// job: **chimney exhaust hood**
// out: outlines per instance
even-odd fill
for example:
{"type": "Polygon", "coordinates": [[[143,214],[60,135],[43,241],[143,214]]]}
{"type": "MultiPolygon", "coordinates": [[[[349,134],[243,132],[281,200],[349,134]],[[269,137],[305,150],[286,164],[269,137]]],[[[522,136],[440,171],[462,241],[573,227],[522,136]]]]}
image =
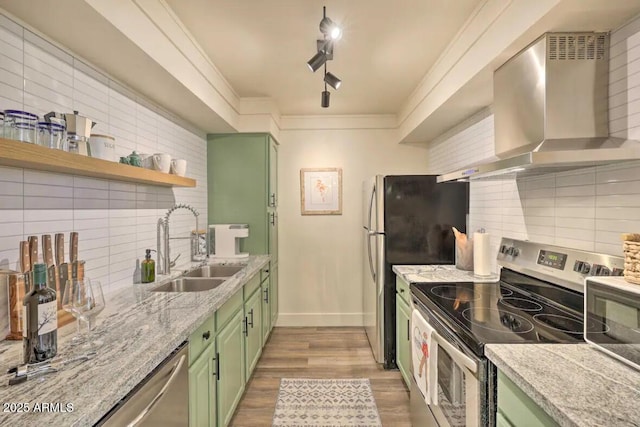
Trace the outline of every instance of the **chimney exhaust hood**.
{"type": "Polygon", "coordinates": [[[609,33],[582,33],[546,33],[494,72],[494,120],[496,161],[472,166],[439,176],[438,182],[458,180],[495,179],[530,176],[613,163],[640,159],[640,142],[621,138],[610,137],[608,125],[609,33]]]}

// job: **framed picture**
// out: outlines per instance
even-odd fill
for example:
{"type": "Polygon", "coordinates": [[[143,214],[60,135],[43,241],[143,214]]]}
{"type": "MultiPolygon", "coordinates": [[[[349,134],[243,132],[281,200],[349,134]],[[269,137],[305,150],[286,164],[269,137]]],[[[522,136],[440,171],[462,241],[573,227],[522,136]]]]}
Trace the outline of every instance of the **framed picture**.
{"type": "Polygon", "coordinates": [[[342,169],[338,168],[305,168],[300,170],[301,206],[301,215],[342,215],[342,169]]]}

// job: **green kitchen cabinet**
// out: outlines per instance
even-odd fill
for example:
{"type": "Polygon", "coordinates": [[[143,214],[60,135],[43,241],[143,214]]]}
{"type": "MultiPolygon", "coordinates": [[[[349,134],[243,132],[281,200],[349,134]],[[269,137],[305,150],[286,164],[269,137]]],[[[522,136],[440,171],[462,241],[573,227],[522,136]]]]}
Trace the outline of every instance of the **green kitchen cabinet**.
{"type": "Polygon", "coordinates": [[[241,250],[253,254],[271,254],[273,263],[277,263],[277,206],[278,202],[277,183],[277,143],[270,134],[209,134],[207,152],[208,182],[208,224],[223,223],[245,223],[249,225],[249,237],[241,239],[241,250]]]}
{"type": "Polygon", "coordinates": [[[190,366],[188,371],[189,379],[189,423],[190,427],[216,426],[216,346],[213,342],[208,345],[204,351],[190,366]]]}
{"type": "Polygon", "coordinates": [[[263,342],[266,343],[271,329],[271,306],[270,293],[271,271],[269,275],[262,283],[261,286],[262,316],[262,326],[263,342]]]}
{"type": "Polygon", "coordinates": [[[217,386],[217,400],[218,404],[217,411],[218,426],[223,427],[228,425],[241,398],[244,391],[246,381],[245,370],[245,317],[241,308],[219,332],[216,341],[218,351],[217,358],[218,375],[217,386]]]}
{"type": "Polygon", "coordinates": [[[410,303],[410,285],[399,276],[396,276],[396,363],[407,386],[410,387],[410,376],[411,352],[410,329],[411,310],[410,303]]]}
{"type": "Polygon", "coordinates": [[[499,420],[501,426],[514,427],[554,427],[559,425],[553,419],[501,371],[498,371],[498,386],[497,390],[498,400],[497,420],[499,420]]]}
{"type": "Polygon", "coordinates": [[[276,264],[271,268],[270,277],[270,296],[269,294],[270,302],[270,309],[271,313],[270,330],[274,327],[276,323],[278,314],[279,299],[278,284],[278,265],[276,264]]]}
{"type": "Polygon", "coordinates": [[[411,311],[409,305],[398,295],[396,295],[396,362],[407,387],[410,387],[410,375],[411,353],[410,330],[410,325],[411,311]]]}
{"type": "Polygon", "coordinates": [[[262,311],[261,290],[259,288],[254,291],[252,295],[245,299],[244,307],[246,334],[246,354],[245,375],[248,380],[256,365],[262,352],[263,341],[262,326],[262,311]]]}

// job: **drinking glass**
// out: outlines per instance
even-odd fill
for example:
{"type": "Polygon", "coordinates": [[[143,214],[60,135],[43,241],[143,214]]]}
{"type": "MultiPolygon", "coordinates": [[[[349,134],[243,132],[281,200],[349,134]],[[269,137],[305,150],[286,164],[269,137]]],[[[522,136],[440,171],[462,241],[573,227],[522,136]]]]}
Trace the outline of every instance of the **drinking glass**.
{"type": "Polygon", "coordinates": [[[85,298],[84,303],[80,308],[80,316],[87,322],[88,330],[88,341],[87,345],[91,347],[102,346],[102,341],[92,340],[92,332],[95,326],[95,320],[99,313],[103,311],[105,307],[105,302],[102,287],[100,281],[85,278],[85,298]]]}
{"type": "Polygon", "coordinates": [[[84,303],[85,295],[86,294],[84,281],[73,279],[67,280],[62,300],[62,308],[71,314],[76,318],[77,334],[72,338],[72,342],[76,344],[84,340],[85,336],[81,331],[81,327],[80,322],[85,320],[81,315],[80,309],[84,303]]]}
{"type": "Polygon", "coordinates": [[[63,296],[63,309],[71,313],[77,320],[77,326],[78,336],[71,341],[77,343],[84,342],[83,347],[96,347],[103,344],[99,341],[93,341],[91,335],[95,325],[95,320],[98,314],[104,310],[105,304],[101,283],[98,281],[86,278],[82,280],[74,279],[68,281],[63,296]],[[87,329],[86,333],[81,333],[80,321],[84,321],[87,325],[87,329]]]}

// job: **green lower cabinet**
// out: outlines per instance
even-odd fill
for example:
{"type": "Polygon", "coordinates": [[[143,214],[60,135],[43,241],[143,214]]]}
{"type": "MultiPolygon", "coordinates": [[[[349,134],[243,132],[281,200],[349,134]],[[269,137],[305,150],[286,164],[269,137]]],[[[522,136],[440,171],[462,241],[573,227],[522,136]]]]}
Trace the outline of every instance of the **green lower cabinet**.
{"type": "Polygon", "coordinates": [[[396,360],[398,367],[407,386],[410,387],[410,375],[411,353],[410,330],[410,321],[411,311],[407,303],[400,297],[396,295],[396,360]]]}
{"type": "Polygon", "coordinates": [[[262,352],[263,341],[262,326],[262,302],[261,298],[262,294],[259,287],[246,301],[244,306],[247,330],[246,339],[246,361],[245,370],[246,377],[248,380],[256,365],[262,352]]]}
{"type": "Polygon", "coordinates": [[[246,379],[245,372],[245,319],[242,308],[232,318],[227,325],[222,328],[218,334],[216,341],[218,352],[218,370],[217,398],[218,404],[217,411],[218,427],[227,426],[233,416],[235,409],[241,398],[244,391],[246,379]]]}
{"type": "Polygon", "coordinates": [[[268,337],[271,330],[271,318],[270,287],[270,283],[271,275],[267,279],[262,282],[261,287],[262,313],[263,322],[262,323],[263,343],[266,343],[268,337]]]}
{"type": "Polygon", "coordinates": [[[502,372],[498,370],[498,409],[497,414],[502,424],[498,424],[499,426],[518,427],[554,427],[559,425],[552,418],[502,372]]]}
{"type": "Polygon", "coordinates": [[[278,284],[278,265],[276,264],[272,267],[270,275],[270,294],[271,314],[270,331],[275,325],[277,320],[278,312],[279,297],[278,284]]]}
{"type": "Polygon", "coordinates": [[[216,366],[216,348],[215,343],[211,343],[206,349],[192,364],[189,368],[189,427],[216,426],[216,366]]]}

